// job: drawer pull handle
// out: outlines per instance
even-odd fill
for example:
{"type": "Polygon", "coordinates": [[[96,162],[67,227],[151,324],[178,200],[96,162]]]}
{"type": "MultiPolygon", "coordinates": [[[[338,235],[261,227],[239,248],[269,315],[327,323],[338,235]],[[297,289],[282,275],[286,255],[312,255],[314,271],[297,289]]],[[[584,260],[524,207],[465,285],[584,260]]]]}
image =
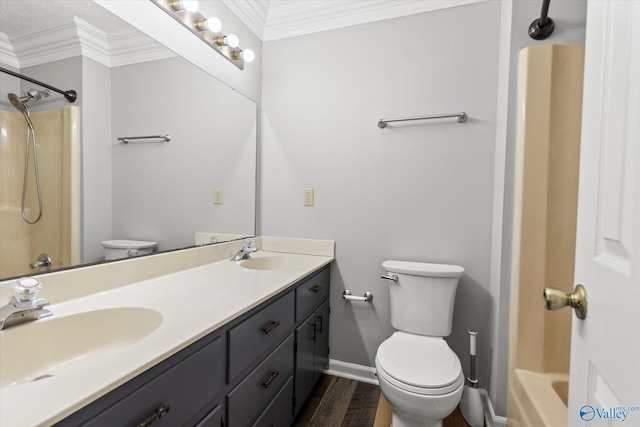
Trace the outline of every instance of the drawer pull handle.
{"type": "Polygon", "coordinates": [[[137,426],[140,427],[147,427],[154,423],[154,422],[158,420],[169,412],[171,406],[167,404],[157,409],[154,414],[153,414],[144,421],[137,426]]]}
{"type": "Polygon", "coordinates": [[[318,293],[322,288],[322,286],[321,285],[318,285],[314,286],[314,287],[310,289],[310,292],[314,293],[318,293]]]}
{"type": "Polygon", "coordinates": [[[317,316],[317,320],[319,324],[319,328],[318,326],[317,330],[320,333],[324,332],[323,331],[323,316],[317,316]]]}
{"type": "Polygon", "coordinates": [[[279,371],[275,370],[277,371],[273,371],[271,375],[266,381],[262,383],[262,386],[266,389],[272,384],[279,375],[279,371]]]}
{"type": "Polygon", "coordinates": [[[276,321],[272,322],[268,327],[264,328],[263,329],[264,334],[268,334],[270,333],[281,324],[280,323],[277,319],[276,321]]]}

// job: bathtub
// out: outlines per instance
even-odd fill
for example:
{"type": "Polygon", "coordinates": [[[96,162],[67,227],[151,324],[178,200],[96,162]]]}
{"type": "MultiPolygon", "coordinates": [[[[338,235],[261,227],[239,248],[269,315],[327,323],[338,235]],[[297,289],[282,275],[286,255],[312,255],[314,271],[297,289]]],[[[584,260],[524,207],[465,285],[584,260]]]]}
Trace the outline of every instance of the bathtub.
{"type": "Polygon", "coordinates": [[[512,401],[514,414],[517,414],[512,425],[550,427],[562,427],[567,426],[568,375],[563,373],[539,373],[520,369],[516,369],[512,379],[512,401]],[[520,423],[515,422],[516,418],[520,423]]]}

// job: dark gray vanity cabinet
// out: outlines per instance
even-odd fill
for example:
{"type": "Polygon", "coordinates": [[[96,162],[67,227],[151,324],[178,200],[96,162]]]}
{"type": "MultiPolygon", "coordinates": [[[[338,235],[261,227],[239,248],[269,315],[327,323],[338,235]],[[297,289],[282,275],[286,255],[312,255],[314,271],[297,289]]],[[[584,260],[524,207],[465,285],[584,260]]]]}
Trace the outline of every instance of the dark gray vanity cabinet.
{"type": "Polygon", "coordinates": [[[225,339],[219,334],[213,334],[202,339],[77,412],[55,425],[60,427],[73,426],[137,426],[147,421],[151,424],[151,420],[156,419],[153,423],[154,427],[187,425],[220,426],[224,402],[221,395],[225,384],[225,339]]]}
{"type": "Polygon", "coordinates": [[[248,368],[254,367],[267,350],[282,342],[285,337],[290,334],[294,325],[294,313],[295,307],[294,292],[290,291],[282,297],[256,312],[228,331],[229,352],[228,367],[228,382],[233,384],[240,374],[246,372],[248,368]]]}
{"type": "Polygon", "coordinates": [[[328,364],[329,290],[329,266],[296,283],[291,291],[265,307],[254,313],[241,323],[229,329],[229,374],[230,382],[237,385],[228,393],[226,402],[228,427],[261,426],[288,426],[293,422],[294,414],[304,401],[328,364]],[[298,330],[309,331],[303,340],[298,330]],[[245,373],[247,364],[253,371],[245,373]],[[280,342],[273,350],[273,341],[280,342]],[[243,379],[237,384],[236,377],[243,379]]]}
{"type": "Polygon", "coordinates": [[[298,324],[305,319],[322,303],[328,299],[329,295],[329,268],[326,267],[308,278],[304,280],[295,288],[296,308],[296,314],[295,319],[298,324]]]}
{"type": "Polygon", "coordinates": [[[292,406],[294,387],[294,381],[292,376],[285,384],[269,405],[255,422],[250,426],[255,427],[260,427],[289,426],[293,421],[292,406]]]}
{"type": "Polygon", "coordinates": [[[328,363],[329,305],[329,266],[325,266],[264,303],[244,314],[58,423],[57,427],[80,426],[137,426],[146,421],[148,426],[159,427],[189,426],[202,427],[256,427],[289,426],[328,363]]]}
{"type": "Polygon", "coordinates": [[[296,358],[295,387],[295,401],[294,414],[297,414],[300,408],[309,395],[324,370],[328,367],[329,359],[329,301],[325,300],[308,318],[297,327],[295,332],[297,345],[296,358]]]}
{"type": "MultiPolygon", "coordinates": [[[[291,333],[288,338],[261,363],[228,394],[227,399],[228,422],[230,426],[249,426],[263,411],[288,381],[293,378],[294,368],[294,342],[293,337],[291,333]]],[[[289,399],[287,413],[292,414],[292,403],[289,399]]]]}

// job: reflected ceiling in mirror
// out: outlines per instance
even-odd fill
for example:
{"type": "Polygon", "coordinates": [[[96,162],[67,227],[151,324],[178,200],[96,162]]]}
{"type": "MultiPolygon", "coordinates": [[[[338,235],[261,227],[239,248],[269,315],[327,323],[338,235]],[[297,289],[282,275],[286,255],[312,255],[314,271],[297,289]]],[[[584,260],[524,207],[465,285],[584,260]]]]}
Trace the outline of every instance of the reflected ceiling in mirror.
{"type": "MultiPolygon", "coordinates": [[[[255,103],[91,1],[23,1],[0,2],[0,35],[12,49],[2,51],[2,66],[54,86],[77,90],[79,95],[74,105],[79,109],[79,168],[81,172],[79,207],[80,215],[80,235],[65,237],[75,239],[79,250],[76,261],[84,264],[105,258],[101,240],[126,239],[158,242],[157,250],[163,251],[255,235],[257,107],[255,103]],[[167,134],[172,140],[137,140],[125,145],[116,138],[167,134]]],[[[24,235],[7,215],[19,215],[25,135],[19,133],[13,138],[10,134],[2,145],[20,147],[10,159],[16,170],[9,179],[3,175],[2,192],[0,278],[35,273],[29,266],[41,252],[52,251],[53,267],[66,267],[51,241],[24,235]],[[22,259],[7,258],[17,247],[21,247],[22,259]],[[13,264],[21,266],[19,272],[6,273],[13,264]],[[18,200],[5,200],[4,194],[17,195],[18,200]]],[[[20,94],[34,85],[0,73],[0,108],[22,127],[25,119],[6,99],[9,92],[20,94]]],[[[49,98],[30,107],[32,112],[55,110],[71,105],[60,96],[52,94],[49,98]]],[[[46,144],[47,135],[36,128],[38,145],[46,144]]],[[[56,165],[40,165],[43,171],[56,165]]],[[[51,214],[44,205],[44,215],[51,214]]]]}

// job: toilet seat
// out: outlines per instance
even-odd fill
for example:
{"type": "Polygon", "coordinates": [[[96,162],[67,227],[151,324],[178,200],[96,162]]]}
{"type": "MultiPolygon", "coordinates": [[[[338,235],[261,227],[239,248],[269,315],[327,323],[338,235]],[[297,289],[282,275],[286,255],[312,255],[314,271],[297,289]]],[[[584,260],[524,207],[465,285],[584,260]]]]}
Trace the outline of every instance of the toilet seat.
{"type": "Polygon", "coordinates": [[[463,385],[464,379],[460,362],[457,356],[441,338],[423,336],[402,332],[396,332],[379,346],[376,356],[376,366],[378,370],[378,375],[394,386],[413,393],[424,395],[440,395],[453,392],[463,385]]]}

